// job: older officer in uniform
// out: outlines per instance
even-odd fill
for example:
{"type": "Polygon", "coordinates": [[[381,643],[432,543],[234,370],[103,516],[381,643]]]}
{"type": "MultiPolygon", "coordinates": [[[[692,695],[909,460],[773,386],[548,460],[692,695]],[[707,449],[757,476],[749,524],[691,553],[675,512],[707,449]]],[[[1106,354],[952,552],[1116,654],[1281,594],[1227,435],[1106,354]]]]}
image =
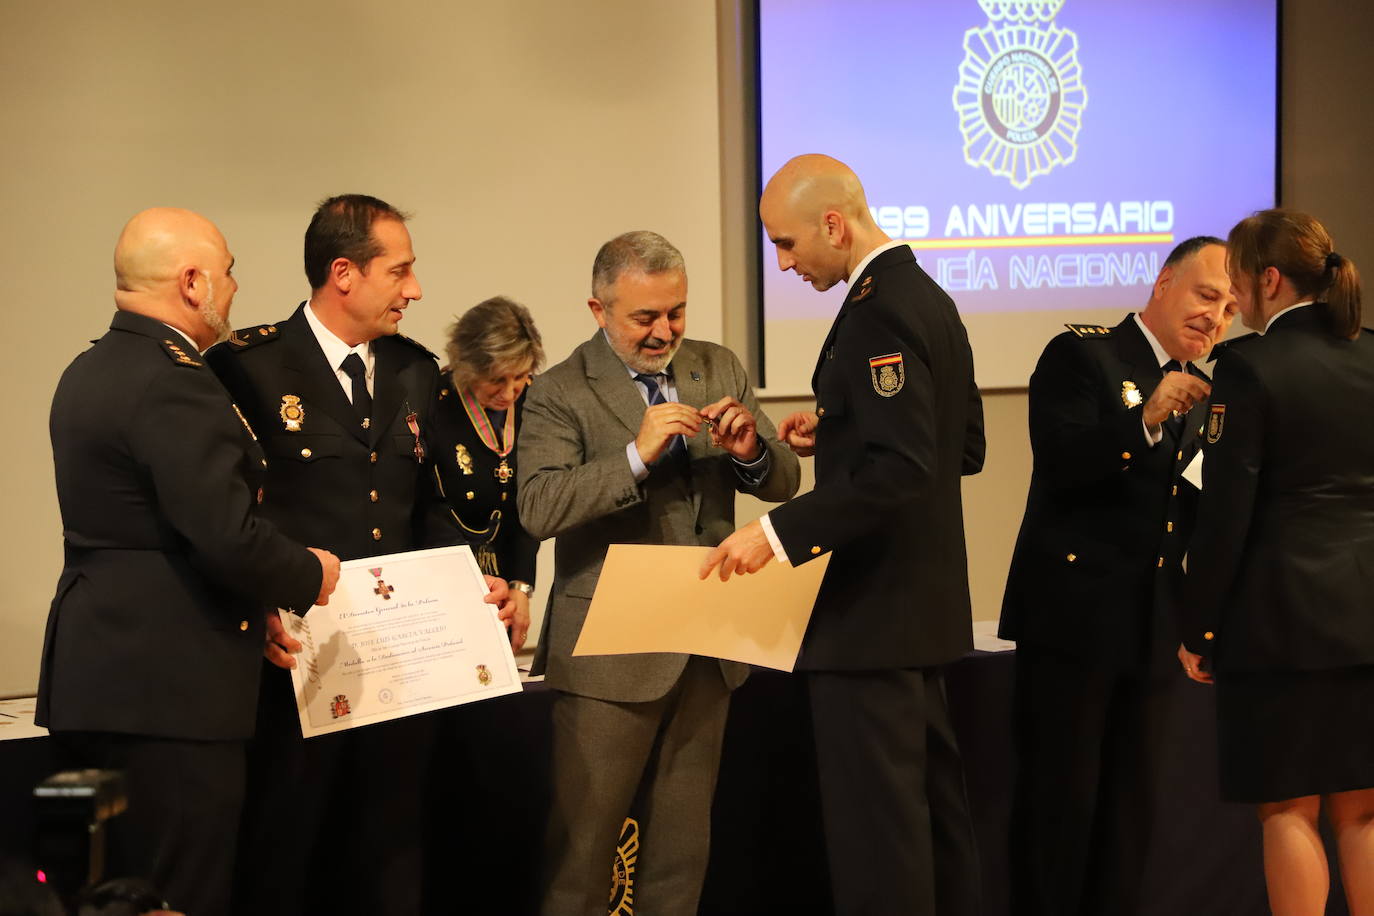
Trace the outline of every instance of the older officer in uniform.
{"type": "Polygon", "coordinates": [[[821,350],[813,380],[817,409],[784,419],[779,431],[799,453],[816,455],[816,488],[736,532],[705,560],[702,575],[721,563],[721,575],[756,571],[774,557],[796,565],[833,550],[797,665],[806,675],[814,725],[826,839],[837,914],[973,914],[978,908],[978,867],[958,750],[947,709],[941,668],[973,647],[961,500],[961,475],[980,471],[984,452],[982,410],[966,333],[951,299],[921,270],[907,244],[889,240],[873,222],[859,178],[845,165],[827,156],[809,155],[791,159],[769,182],[760,201],[760,217],[777,250],[779,269],[794,271],[822,292],[847,278],[849,291],[821,350]]]}
{"type": "Polygon", "coordinates": [[[74,765],[121,769],[127,780],[129,811],[115,821],[112,872],[149,877],[178,910],[214,916],[228,913],[235,835],[244,791],[244,742],[252,734],[266,606],[305,610],[326,600],[338,578],[338,559],[325,551],[301,547],[255,516],[254,505],[265,463],[251,431],[198,352],[229,333],[228,314],[237,287],[226,242],[211,222],[190,211],[162,208],[143,211],[127,223],[115,249],[117,311],[108,333],[66,369],[54,396],[50,425],[65,541],[65,563],[47,625],[36,720],[48,728],[74,765]]]}
{"type": "Polygon", "coordinates": [[[1014,723],[1018,757],[1012,835],[1013,907],[1019,913],[1049,916],[1134,912],[1150,837],[1151,789],[1179,632],[1170,611],[1199,491],[1179,476],[1198,452],[1209,384],[1189,361],[1205,357],[1225,334],[1237,307],[1226,271],[1224,244],[1214,237],[1196,237],[1177,245],[1162,267],[1145,308],[1112,328],[1075,324],[1048,344],[1029,383],[1030,434],[1034,457],[1028,501],[1007,584],[999,635],[1017,641],[1014,723]]]}
{"type": "Polygon", "coordinates": [[[554,707],[553,804],[544,848],[547,876],[541,912],[547,916],[604,916],[616,840],[638,789],[643,795],[645,819],[634,880],[634,906],[659,916],[695,915],[708,858],[710,813],[730,693],[747,675],[742,664],[679,654],[572,657],[610,543],[710,545],[732,529],[736,490],[779,502],[796,492],[799,463],[775,438],[772,424],[761,414],[743,369],[732,353],[714,344],[684,339],[687,283],[682,255],[666,238],[643,231],[623,234],[602,246],[594,261],[590,308],[601,330],[530,386],[519,443],[518,511],[526,529],[536,537],[557,536],[555,582],[535,665],[558,692],[554,707]],[[698,435],[706,417],[712,421],[710,437],[698,435]]]}
{"type": "MultiPolygon", "coordinates": [[[[404,215],[389,204],[365,195],[342,195],[322,202],[305,233],[304,260],[312,297],[283,322],[240,331],[210,354],[210,361],[257,430],[269,459],[264,512],[286,531],[328,545],[345,560],[427,547],[427,516],[443,512],[432,485],[429,434],[440,376],[433,353],[397,332],[407,306],[422,296],[404,215]]],[[[238,909],[246,913],[365,912],[369,914],[413,914],[420,911],[422,856],[420,787],[432,733],[428,716],[412,717],[302,741],[288,671],[293,640],[277,631],[277,667],[266,666],[242,845],[255,859],[240,870],[238,909]],[[324,848],[324,825],[330,813],[348,818],[337,826],[356,868],[348,885],[356,897],[330,903],[323,885],[307,895],[305,883],[312,854],[325,855],[332,875],[339,847],[324,848]]]]}

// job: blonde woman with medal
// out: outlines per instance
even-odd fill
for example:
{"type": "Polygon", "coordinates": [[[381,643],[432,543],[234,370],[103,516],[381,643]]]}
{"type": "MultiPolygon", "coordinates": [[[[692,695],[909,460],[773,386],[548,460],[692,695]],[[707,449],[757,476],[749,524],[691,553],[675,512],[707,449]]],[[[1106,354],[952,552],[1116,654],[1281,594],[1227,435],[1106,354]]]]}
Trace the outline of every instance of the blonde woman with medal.
{"type": "Polygon", "coordinates": [[[517,651],[524,646],[530,623],[529,607],[534,588],[538,542],[521,526],[516,506],[516,443],[526,388],[544,361],[541,338],[526,307],[500,295],[486,300],[468,310],[448,331],[446,380],[440,391],[436,441],[440,444],[432,467],[441,492],[449,507],[449,518],[473,550],[483,571],[509,580],[516,611],[510,625],[511,646],[517,651]]]}

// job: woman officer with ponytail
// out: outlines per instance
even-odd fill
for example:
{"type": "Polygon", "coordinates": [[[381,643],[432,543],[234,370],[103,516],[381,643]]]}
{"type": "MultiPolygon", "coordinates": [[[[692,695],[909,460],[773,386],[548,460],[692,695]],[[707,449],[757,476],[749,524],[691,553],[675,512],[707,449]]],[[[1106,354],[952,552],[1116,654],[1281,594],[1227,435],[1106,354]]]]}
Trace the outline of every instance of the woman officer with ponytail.
{"type": "Polygon", "coordinates": [[[1184,645],[1178,654],[1190,678],[1217,684],[1220,784],[1225,800],[1256,803],[1263,830],[1264,865],[1270,905],[1274,914],[1322,914],[1329,889],[1328,864],[1317,826],[1323,806],[1334,829],[1350,913],[1374,914],[1374,334],[1362,333],[1360,281],[1354,264],[1334,251],[1330,236],[1315,218],[1293,210],[1265,210],[1238,223],[1228,237],[1228,267],[1244,323],[1256,332],[1225,345],[1217,364],[1205,436],[1204,485],[1190,551],[1183,605],[1184,645]]]}

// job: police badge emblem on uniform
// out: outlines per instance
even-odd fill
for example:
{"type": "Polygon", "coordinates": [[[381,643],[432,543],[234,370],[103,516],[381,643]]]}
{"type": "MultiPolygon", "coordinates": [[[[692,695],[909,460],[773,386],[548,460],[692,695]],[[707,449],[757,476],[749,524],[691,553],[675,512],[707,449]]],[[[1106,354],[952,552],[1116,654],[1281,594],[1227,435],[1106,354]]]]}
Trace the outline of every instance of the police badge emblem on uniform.
{"type": "Polygon", "coordinates": [[[881,396],[890,397],[898,393],[904,385],[904,366],[902,354],[899,352],[870,358],[869,363],[871,380],[875,391],[881,396]]]}
{"type": "Polygon", "coordinates": [[[965,54],[952,98],[964,139],[964,156],[968,165],[1008,178],[1015,189],[1025,189],[1034,178],[1073,161],[1087,97],[1077,56],[1078,42],[1076,33],[1059,27],[1053,21],[1066,0],[978,0],[989,19],[987,26],[968,29],[964,37],[965,54]]]}

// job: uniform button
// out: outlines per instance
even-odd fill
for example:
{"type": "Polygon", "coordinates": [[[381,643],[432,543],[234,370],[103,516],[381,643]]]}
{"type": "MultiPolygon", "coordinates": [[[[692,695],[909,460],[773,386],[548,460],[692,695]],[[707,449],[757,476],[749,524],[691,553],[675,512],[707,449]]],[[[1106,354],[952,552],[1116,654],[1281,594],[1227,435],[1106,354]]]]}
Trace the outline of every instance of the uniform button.
{"type": "Polygon", "coordinates": [[[268,462],[265,458],[261,459],[261,463],[264,468],[268,466],[268,462]]]}
{"type": "Polygon", "coordinates": [[[262,504],[264,499],[264,491],[261,487],[257,489],[256,497],[256,501],[258,504],[262,504]]]}
{"type": "Polygon", "coordinates": [[[1121,458],[1124,460],[1130,460],[1132,456],[1129,451],[1126,451],[1121,454],[1121,458]]]}
{"type": "Polygon", "coordinates": [[[1075,553],[1070,553],[1066,555],[1067,562],[1071,563],[1075,562],[1077,558],[1075,553]]]}
{"type": "Polygon", "coordinates": [[[467,491],[465,495],[467,500],[472,500],[476,497],[474,491],[467,491]]]}
{"type": "Polygon", "coordinates": [[[1204,640],[1213,641],[1215,637],[1213,631],[1206,631],[1203,635],[1204,640]]]}
{"type": "Polygon", "coordinates": [[[241,631],[245,631],[249,628],[249,624],[247,620],[241,620],[239,627],[241,631]]]}
{"type": "Polygon", "coordinates": [[[1177,495],[1178,489],[1177,485],[1172,486],[1172,495],[1177,495]]]}
{"type": "Polygon", "coordinates": [[[1174,526],[1172,522],[1168,522],[1166,525],[1166,532],[1172,533],[1174,526]]]}
{"type": "Polygon", "coordinates": [[[508,493],[503,491],[501,494],[501,499],[502,501],[506,501],[508,497],[508,493]]]}
{"type": "Polygon", "coordinates": [[[382,531],[378,528],[373,528],[371,533],[374,541],[379,541],[382,537],[382,531]]]}
{"type": "Polygon", "coordinates": [[[307,458],[311,457],[312,453],[311,449],[307,448],[301,448],[300,454],[302,458],[307,458]]]}
{"type": "Polygon", "coordinates": [[[373,464],[377,463],[378,455],[376,451],[372,451],[369,456],[369,461],[373,464]]]}
{"type": "Polygon", "coordinates": [[[1183,454],[1182,450],[1178,450],[1176,457],[1176,460],[1181,460],[1183,456],[1183,454]]]}
{"type": "Polygon", "coordinates": [[[812,555],[818,555],[822,552],[822,548],[819,546],[812,546],[811,551],[812,555]]]}
{"type": "Polygon", "coordinates": [[[1157,565],[1158,568],[1162,568],[1164,564],[1164,559],[1162,556],[1158,558],[1157,565]]]}
{"type": "Polygon", "coordinates": [[[825,414],[825,408],[817,408],[817,416],[822,418],[825,414]]]}
{"type": "Polygon", "coordinates": [[[370,429],[370,418],[362,418],[361,424],[363,429],[370,429]]]}
{"type": "Polygon", "coordinates": [[[373,489],[369,491],[369,500],[374,503],[378,502],[379,497],[378,490],[373,489]]]}

